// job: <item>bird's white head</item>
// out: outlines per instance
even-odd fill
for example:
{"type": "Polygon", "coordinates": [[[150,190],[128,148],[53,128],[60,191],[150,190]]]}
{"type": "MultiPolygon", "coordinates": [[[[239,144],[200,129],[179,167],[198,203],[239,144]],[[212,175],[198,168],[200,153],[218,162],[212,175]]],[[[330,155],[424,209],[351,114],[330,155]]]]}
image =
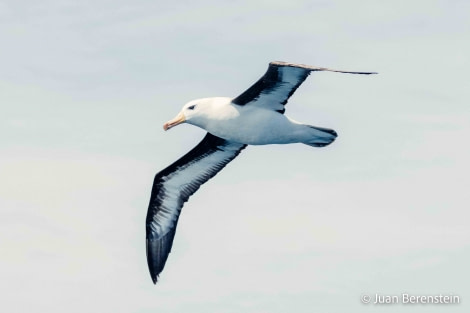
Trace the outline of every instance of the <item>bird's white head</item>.
{"type": "Polygon", "coordinates": [[[205,122],[210,114],[211,109],[214,105],[214,98],[206,98],[202,99],[193,100],[185,104],[182,109],[175,118],[165,123],[163,127],[165,131],[173,127],[182,123],[187,123],[195,125],[204,128],[205,122]]]}

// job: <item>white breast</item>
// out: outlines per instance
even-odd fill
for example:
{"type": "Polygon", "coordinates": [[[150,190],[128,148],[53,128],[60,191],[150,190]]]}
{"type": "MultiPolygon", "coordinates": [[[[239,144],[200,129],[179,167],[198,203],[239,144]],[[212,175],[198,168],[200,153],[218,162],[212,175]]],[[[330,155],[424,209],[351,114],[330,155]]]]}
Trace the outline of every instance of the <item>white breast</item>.
{"type": "Polygon", "coordinates": [[[231,104],[222,108],[218,108],[213,111],[214,115],[212,117],[204,127],[207,131],[217,136],[228,140],[246,144],[257,145],[298,142],[297,138],[302,129],[302,125],[277,112],[270,110],[253,106],[239,106],[231,104]]]}

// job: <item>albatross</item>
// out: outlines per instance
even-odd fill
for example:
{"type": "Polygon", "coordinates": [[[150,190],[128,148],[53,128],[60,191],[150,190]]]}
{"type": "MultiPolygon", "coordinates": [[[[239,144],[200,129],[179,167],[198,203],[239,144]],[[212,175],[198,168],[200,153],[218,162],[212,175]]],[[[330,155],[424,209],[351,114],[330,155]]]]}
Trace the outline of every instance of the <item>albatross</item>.
{"type": "Polygon", "coordinates": [[[216,97],[193,100],[185,104],[176,117],[162,125],[165,131],[183,123],[188,123],[208,131],[203,140],[185,155],[155,175],[146,220],[146,249],[148,266],[152,280],[155,285],[164,267],[171,250],[179,216],[184,203],[206,182],[213,177],[238,155],[248,145],[256,145],[302,143],[314,147],[323,147],[332,143],[338,135],[334,130],[310,125],[298,122],[284,115],[286,102],[311,73],[317,71],[325,71],[354,74],[377,74],[373,72],[357,72],[337,70],[320,67],[276,61],[270,63],[267,72],[249,88],[236,98],[216,97]]]}

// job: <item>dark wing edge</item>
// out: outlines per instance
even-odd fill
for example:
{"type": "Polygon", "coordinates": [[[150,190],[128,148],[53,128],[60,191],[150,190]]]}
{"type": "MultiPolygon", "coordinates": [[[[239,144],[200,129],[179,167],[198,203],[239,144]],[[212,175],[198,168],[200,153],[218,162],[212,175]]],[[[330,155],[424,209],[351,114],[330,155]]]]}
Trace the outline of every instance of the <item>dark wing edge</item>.
{"type": "Polygon", "coordinates": [[[208,133],[201,142],[188,153],[160,172],[155,176],[146,220],[146,247],[147,261],[152,280],[156,283],[159,275],[163,269],[171,249],[180,212],[185,202],[206,182],[213,177],[240,153],[246,145],[225,140],[208,133]]]}
{"type": "Polygon", "coordinates": [[[232,103],[242,106],[250,103],[254,103],[258,100],[265,98],[265,105],[274,110],[284,114],[285,109],[284,106],[290,97],[305,80],[309,76],[312,71],[326,71],[342,73],[371,75],[369,74],[378,74],[375,72],[367,72],[347,71],[337,70],[300,64],[291,63],[279,61],[269,62],[269,66],[265,74],[249,88],[237,97],[232,100],[232,103]]]}
{"type": "Polygon", "coordinates": [[[291,67],[302,68],[311,71],[326,71],[342,73],[357,74],[369,75],[372,74],[378,74],[377,72],[373,72],[353,71],[348,71],[331,69],[322,67],[318,67],[302,64],[298,64],[280,61],[272,61],[274,62],[270,62],[270,65],[282,67],[291,67]]]}

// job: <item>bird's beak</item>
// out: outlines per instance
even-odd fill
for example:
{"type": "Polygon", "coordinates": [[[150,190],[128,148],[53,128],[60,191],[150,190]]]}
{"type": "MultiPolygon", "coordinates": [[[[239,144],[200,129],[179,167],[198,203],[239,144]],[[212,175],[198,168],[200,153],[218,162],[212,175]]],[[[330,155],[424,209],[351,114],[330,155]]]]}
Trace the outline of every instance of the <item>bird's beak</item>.
{"type": "Polygon", "coordinates": [[[166,131],[171,128],[186,121],[186,119],[183,113],[180,112],[175,118],[167,122],[163,125],[163,129],[166,131]]]}

